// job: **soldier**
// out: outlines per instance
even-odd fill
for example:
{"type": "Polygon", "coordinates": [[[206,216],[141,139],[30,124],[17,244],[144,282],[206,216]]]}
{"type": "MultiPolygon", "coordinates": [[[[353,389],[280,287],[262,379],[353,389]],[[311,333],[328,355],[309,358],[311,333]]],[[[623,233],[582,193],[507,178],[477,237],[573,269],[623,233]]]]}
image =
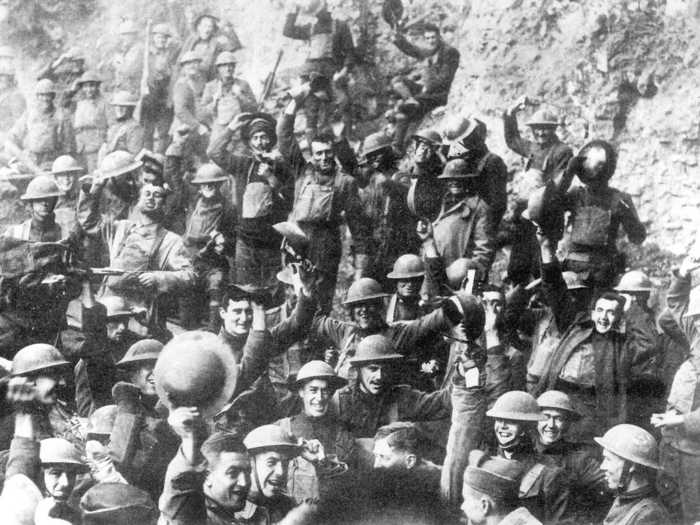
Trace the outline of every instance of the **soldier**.
{"type": "Polygon", "coordinates": [[[80,174],[84,173],[84,169],[72,156],[66,155],[57,158],[53,163],[51,168],[51,172],[61,193],[55,208],[54,207],[55,220],[60,227],[62,232],[71,232],[74,228],[77,221],[78,199],[78,188],[77,179],[80,174]]]}
{"type": "Polygon", "coordinates": [[[235,274],[231,276],[234,282],[259,286],[275,286],[275,273],[282,269],[279,251],[282,238],[271,226],[285,220],[291,207],[292,196],[291,191],[292,177],[285,162],[274,149],[278,139],[275,127],[276,121],[271,115],[264,113],[238,114],[218,137],[214,137],[206,154],[229,175],[231,180],[231,200],[237,213],[235,263],[235,274]],[[234,135],[239,130],[246,147],[246,153],[240,154],[230,151],[234,143],[234,135]]]}
{"type": "Polygon", "coordinates": [[[170,132],[171,137],[183,126],[188,126],[190,132],[188,142],[193,152],[199,157],[204,157],[210,130],[207,126],[199,106],[205,85],[205,80],[202,76],[202,57],[194,52],[188,52],[181,55],[179,59],[181,70],[178,78],[173,87],[173,105],[174,117],[170,132]]]}
{"type": "Polygon", "coordinates": [[[100,150],[99,158],[104,159],[106,155],[116,151],[125,151],[135,155],[143,149],[144,145],[144,128],[134,117],[134,111],[138,102],[135,97],[128,92],[124,91],[118,91],[113,95],[111,104],[114,108],[115,117],[115,121],[108,130],[106,140],[100,150]]]}
{"type": "Polygon", "coordinates": [[[616,244],[619,228],[621,224],[633,244],[641,244],[646,237],[646,230],[639,218],[633,202],[629,195],[609,186],[609,181],[616,168],[617,154],[613,146],[605,141],[592,141],[585,145],[572,161],[569,172],[577,175],[583,186],[572,187],[565,196],[564,211],[570,212],[570,231],[568,252],[564,261],[564,269],[581,273],[585,282],[592,286],[601,288],[610,287],[625,266],[625,256],[618,251],[616,244]]]}
{"type": "Polygon", "coordinates": [[[88,172],[92,173],[97,169],[98,161],[98,153],[102,145],[107,139],[107,133],[109,125],[108,118],[108,107],[100,92],[101,79],[93,72],[85,72],[77,82],[78,87],[84,96],[77,101],[73,118],[73,125],[75,132],[77,152],[81,157],[82,163],[88,172]]]}
{"type": "Polygon", "coordinates": [[[412,78],[400,77],[393,79],[392,88],[400,99],[396,108],[396,128],[394,142],[398,151],[403,151],[405,138],[408,128],[411,123],[420,121],[426,114],[435,108],[446,104],[451,85],[460,62],[460,54],[457,49],[445,43],[441,36],[440,30],[436,25],[430,23],[423,25],[423,35],[427,47],[418,47],[407,40],[398,24],[395,28],[394,44],[404,53],[423,62],[421,69],[412,78]]]}
{"type": "Polygon", "coordinates": [[[33,172],[38,173],[42,171],[42,166],[50,170],[50,165],[60,154],[72,154],[75,150],[75,140],[71,122],[62,115],[54,105],[56,90],[53,82],[47,79],[41,79],[34,88],[35,104],[28,108],[10,130],[5,146],[8,153],[17,157],[33,172]]]}
{"type": "Polygon", "coordinates": [[[80,283],[74,274],[69,273],[64,256],[66,247],[73,245],[73,238],[68,235],[55,220],[54,210],[61,192],[52,177],[40,174],[30,182],[21,198],[31,206],[31,218],[20,224],[10,225],[0,239],[0,249],[12,262],[12,254],[25,259],[29,254],[32,260],[28,265],[17,270],[18,275],[13,278],[9,267],[4,268],[7,273],[3,289],[5,295],[6,307],[0,316],[0,326],[3,333],[0,347],[5,355],[11,356],[21,347],[32,342],[54,343],[60,331],[64,329],[66,322],[66,310],[70,301],[79,295],[80,283]],[[20,254],[16,254],[15,249],[24,247],[20,254]],[[63,246],[56,243],[66,240],[63,246]],[[50,274],[53,278],[45,281],[50,274]]]}
{"type": "Polygon", "coordinates": [[[76,82],[85,71],[85,59],[82,52],[77,48],[72,48],[49,64],[36,75],[37,80],[47,79],[51,81],[56,85],[57,97],[57,108],[65,113],[66,119],[73,112],[75,105],[74,97],[79,90],[76,82]]]}
{"type": "Polygon", "coordinates": [[[534,395],[539,395],[548,390],[558,389],[569,395],[581,410],[583,417],[575,426],[575,431],[584,439],[618,421],[627,420],[627,395],[628,386],[633,377],[630,364],[633,356],[650,352],[649,346],[655,344],[654,338],[638,330],[622,333],[620,329],[624,300],[616,292],[601,292],[594,295],[594,301],[591,309],[576,312],[567,298],[568,293],[551,242],[540,235],[543,281],[548,284],[545,288],[545,299],[551,306],[563,336],[550,357],[539,381],[533,390],[534,395]]]}
{"type": "Polygon", "coordinates": [[[84,494],[80,501],[81,516],[83,525],[101,525],[106,522],[112,525],[129,525],[136,523],[147,525],[156,525],[158,514],[157,506],[146,492],[130,485],[119,482],[104,482],[93,486],[84,494]]]}
{"type": "Polygon", "coordinates": [[[163,348],[163,344],[153,339],[145,339],[135,342],[116,365],[128,380],[116,383],[112,389],[113,400],[117,407],[117,413],[109,443],[110,454],[119,472],[131,484],[149,492],[155,500],[161,493],[168,463],[175,453],[178,445],[176,437],[166,423],[162,408],[156,406],[158,399],[155,383],[154,368],[157,360],[163,348]]]}
{"type": "Polygon", "coordinates": [[[464,475],[463,498],[461,509],[471,524],[476,525],[507,525],[511,524],[526,525],[541,525],[540,521],[535,518],[525,507],[518,507],[518,491],[520,478],[522,474],[522,466],[516,461],[508,460],[498,457],[487,457],[482,451],[473,450],[469,457],[469,464],[464,475]]]}
{"type": "Polygon", "coordinates": [[[387,273],[387,278],[394,284],[396,292],[390,296],[386,312],[386,322],[390,324],[399,321],[408,321],[417,319],[423,315],[429,313],[426,305],[422,304],[420,292],[425,276],[425,265],[419,256],[410,253],[402,255],[396,259],[391,272],[387,273]]]}
{"type": "Polygon", "coordinates": [[[255,112],[257,108],[257,103],[254,95],[248,83],[240,77],[234,76],[237,60],[233,52],[225,51],[217,56],[215,62],[218,78],[209,82],[205,85],[200,104],[202,111],[207,113],[207,117],[211,130],[211,140],[214,141],[226,128],[239,113],[255,112]]]}
{"type": "Polygon", "coordinates": [[[201,418],[196,408],[180,407],[171,412],[168,421],[174,431],[181,439],[181,445],[167,469],[164,490],[160,500],[160,523],[167,525],[195,525],[238,524],[243,522],[237,515],[248,506],[247,498],[251,485],[251,462],[240,435],[228,432],[215,432],[202,443],[202,432],[198,432],[201,418]],[[202,474],[201,467],[206,467],[206,473],[202,474]]]}
{"type": "Polygon", "coordinates": [[[318,121],[324,97],[328,103],[334,99],[339,112],[342,116],[346,133],[351,131],[350,98],[347,88],[347,78],[356,60],[352,34],[347,23],[333,18],[327,6],[326,0],[316,0],[307,7],[308,14],[316,18],[312,24],[298,25],[297,20],[300,8],[297,4],[295,11],[287,14],[283,31],[285,37],[308,42],[309,47],[302,77],[303,82],[314,80],[322,89],[314,91],[305,101],[305,112],[307,116],[306,134],[309,141],[325,124],[318,121]],[[319,91],[323,93],[319,99],[319,91]]]}
{"type": "Polygon", "coordinates": [[[386,286],[386,273],[390,271],[392,262],[403,253],[417,252],[419,247],[415,232],[415,227],[406,203],[407,188],[393,179],[396,169],[396,157],[391,147],[391,138],[381,131],[367,136],[363,144],[363,161],[370,166],[369,183],[359,191],[365,218],[372,226],[368,249],[369,261],[363,276],[371,277],[386,286]]]}
{"type": "Polygon", "coordinates": [[[610,490],[618,492],[616,498],[605,519],[605,524],[616,525],[642,525],[672,522],[666,510],[658,500],[654,483],[654,473],[661,468],[657,461],[657,442],[651,434],[639,427],[628,424],[620,424],[611,428],[601,437],[596,437],[595,441],[603,448],[603,461],[601,467],[610,490]]]}
{"type": "Polygon", "coordinates": [[[514,391],[501,395],[491,409],[485,414],[494,420],[494,429],[497,443],[496,456],[514,460],[522,463],[524,474],[520,482],[519,495],[521,502],[532,514],[545,523],[558,523],[565,511],[569,496],[569,487],[566,481],[566,474],[562,468],[546,466],[539,458],[534,446],[533,437],[537,422],[543,418],[536,401],[529,393],[514,391]]]}
{"type": "Polygon", "coordinates": [[[309,92],[310,87],[308,83],[300,89],[287,107],[278,125],[278,135],[280,142],[280,151],[295,175],[295,197],[290,220],[298,223],[310,241],[308,257],[321,273],[318,284],[320,309],[327,313],[330,309],[336,283],[341,251],[340,223],[343,212],[354,243],[355,263],[356,270],[360,275],[367,265],[367,241],[368,233],[356,184],[351,176],[339,170],[333,150],[334,138],[331,134],[318,135],[311,142],[312,161],[308,164],[294,136],[294,124],[297,110],[309,92]]]}
{"type": "MultiPolygon", "coordinates": [[[[448,162],[443,173],[437,179],[446,181],[448,190],[443,198],[440,212],[437,219],[432,223],[419,222],[417,232],[423,243],[423,254],[426,259],[440,259],[444,267],[448,267],[458,259],[467,257],[470,267],[478,271],[477,281],[486,282],[494,253],[494,236],[490,220],[491,208],[478,194],[475,184],[477,179],[474,173],[468,171],[466,163],[460,159],[455,159],[448,162]]],[[[433,282],[432,270],[426,277],[429,293],[436,294],[438,283],[433,282]]]]}
{"type": "MultiPolygon", "coordinates": [[[[428,339],[462,321],[461,306],[456,298],[444,302],[441,308],[416,320],[397,323],[389,325],[384,320],[385,316],[383,300],[387,295],[376,281],[370,278],[361,278],[353,283],[348,290],[344,304],[348,308],[352,322],[345,322],[326,316],[316,316],[311,331],[312,335],[328,338],[339,351],[326,356],[326,360],[331,362],[339,376],[348,379],[353,356],[356,352],[357,345],[367,336],[380,334],[391,340],[399,353],[405,356],[418,350],[416,346],[419,341],[428,339]]],[[[466,321],[471,323],[470,312],[465,312],[466,321]]]]}
{"type": "Polygon", "coordinates": [[[192,52],[201,58],[201,71],[204,77],[204,81],[208,82],[215,79],[217,73],[215,63],[216,58],[224,51],[235,52],[243,47],[234,32],[232,40],[219,31],[219,18],[206,13],[197,17],[194,21],[193,26],[194,32],[184,41],[181,51],[179,62],[182,66],[182,59],[184,55],[192,52]]]}
{"type": "Polygon", "coordinates": [[[118,27],[118,34],[119,38],[118,47],[112,60],[112,65],[114,72],[114,91],[125,91],[132,94],[138,93],[140,89],[140,85],[144,60],[144,56],[142,43],[138,39],[138,30],[135,24],[132,20],[123,20],[118,27]]]}
{"type": "Polygon", "coordinates": [[[148,184],[141,187],[133,216],[127,219],[110,219],[100,215],[99,197],[105,182],[102,178],[94,182],[90,191],[91,203],[89,212],[81,221],[81,227],[90,238],[106,245],[110,266],[124,270],[124,275],[108,277],[104,280],[101,296],[115,295],[123,297],[130,305],[145,308],[149,313],[145,322],[147,333],[157,338],[166,334],[164,310],[167,301],[164,294],[185,294],[195,281],[195,274],[184,247],[181,237],[167,230],[162,226],[165,191],[162,185],[148,184]]]}
{"type": "Polygon", "coordinates": [[[605,517],[600,514],[600,509],[606,509],[603,513],[607,512],[611,499],[604,475],[600,469],[601,460],[598,452],[590,443],[569,441],[567,438],[570,434],[571,423],[581,418],[581,414],[575,409],[571,400],[565,393],[554,390],[550,390],[540,395],[537,401],[544,418],[537,422],[538,435],[535,445],[541,460],[546,465],[563,469],[567,477],[570,488],[570,497],[565,516],[575,519],[584,515],[588,516],[597,515],[601,520],[605,517]]]}
{"type": "Polygon", "coordinates": [[[145,138],[144,143],[145,147],[158,153],[165,153],[168,141],[167,137],[173,119],[172,106],[172,100],[170,90],[177,60],[177,48],[172,42],[172,30],[168,24],[161,23],[153,26],[151,31],[152,37],[149,58],[148,94],[143,97],[141,103],[141,116],[145,138]]]}
{"type": "Polygon", "coordinates": [[[409,187],[407,198],[407,204],[411,212],[416,219],[426,219],[433,221],[438,217],[440,205],[444,192],[443,183],[436,178],[442,173],[444,159],[441,152],[442,139],[439,133],[430,129],[417,131],[412,137],[414,147],[410,166],[407,172],[402,172],[397,176],[402,178],[407,175],[409,179],[407,183],[409,187]]]}
{"type": "Polygon", "coordinates": [[[407,385],[396,385],[396,367],[405,357],[397,352],[390,338],[377,334],[368,336],[358,343],[356,353],[350,360],[350,364],[357,369],[357,374],[348,386],[336,392],[333,398],[333,408],[339,419],[347,426],[355,438],[372,438],[381,426],[398,421],[429,421],[449,417],[451,408],[450,397],[450,388],[428,393],[413,389],[407,385]]]}
{"type": "Polygon", "coordinates": [[[330,467],[354,467],[357,460],[354,439],[329,410],[331,400],[336,390],[345,386],[347,382],[338,376],[329,365],[321,361],[313,360],[301,367],[293,385],[303,405],[301,412],[293,416],[281,419],[276,423],[287,433],[308,440],[318,440],[323,446],[325,454],[334,456],[335,464],[326,462],[319,473],[317,468],[302,457],[296,457],[291,460],[288,478],[288,494],[299,503],[307,499],[323,497],[333,490],[333,480],[324,476],[325,472],[331,473],[330,467]]]}
{"type": "Polygon", "coordinates": [[[289,464],[292,459],[299,456],[315,466],[324,456],[323,445],[317,440],[307,440],[290,435],[281,427],[274,425],[264,425],[253,430],[244,438],[244,444],[251,458],[253,481],[246,506],[241,513],[241,519],[256,523],[273,523],[281,521],[287,515],[292,523],[292,516],[298,519],[298,523],[311,523],[310,519],[316,511],[317,504],[303,502],[297,507],[292,499],[285,494],[288,480],[289,464]]]}
{"type": "Polygon", "coordinates": [[[466,173],[473,173],[475,177],[473,184],[474,190],[490,207],[489,217],[490,225],[494,232],[497,231],[507,207],[507,169],[501,157],[490,151],[485,141],[487,134],[487,129],[485,123],[473,117],[467,118],[460,115],[454,115],[448,119],[443,130],[443,137],[445,142],[450,145],[448,160],[459,158],[466,162],[466,173]]]}
{"type": "MultiPolygon", "coordinates": [[[[235,227],[236,223],[235,210],[224,198],[221,192],[221,187],[228,179],[222,169],[212,163],[199,166],[195,178],[190,182],[197,187],[199,197],[187,221],[184,237],[185,246],[190,254],[201,287],[205,292],[207,305],[209,330],[218,332],[221,322],[219,313],[223,293],[226,286],[229,269],[228,259],[233,257],[235,248],[235,227]]],[[[186,328],[193,328],[199,319],[196,300],[202,297],[184,297],[180,307],[184,307],[183,323],[186,328]]]]}

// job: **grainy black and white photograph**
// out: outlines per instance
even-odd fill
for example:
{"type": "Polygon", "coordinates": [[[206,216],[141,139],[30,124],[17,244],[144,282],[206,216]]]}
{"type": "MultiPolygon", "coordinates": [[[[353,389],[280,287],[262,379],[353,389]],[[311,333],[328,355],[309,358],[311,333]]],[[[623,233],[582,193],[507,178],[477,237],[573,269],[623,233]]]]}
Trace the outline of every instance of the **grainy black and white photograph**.
{"type": "Polygon", "coordinates": [[[0,525],[696,525],[700,518],[700,0],[0,0],[0,525]]]}

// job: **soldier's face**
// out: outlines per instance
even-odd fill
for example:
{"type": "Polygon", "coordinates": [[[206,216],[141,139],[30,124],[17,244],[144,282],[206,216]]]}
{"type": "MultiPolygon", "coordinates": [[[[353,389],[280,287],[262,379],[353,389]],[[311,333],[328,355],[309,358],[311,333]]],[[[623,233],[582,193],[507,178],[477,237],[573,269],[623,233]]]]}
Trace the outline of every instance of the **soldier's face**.
{"type": "Polygon", "coordinates": [[[238,511],[244,509],[251,482],[250,474],[251,470],[251,464],[248,455],[235,452],[221,452],[214,465],[209,465],[209,472],[203,486],[205,495],[222,507],[230,511],[238,511]]]}
{"type": "Polygon", "coordinates": [[[94,82],[88,82],[82,85],[82,91],[86,98],[91,99],[95,99],[99,92],[99,84],[94,82]]]}
{"type": "Polygon", "coordinates": [[[153,361],[146,361],[141,363],[136,367],[133,370],[130,377],[132,383],[140,389],[142,395],[152,397],[157,395],[155,385],[155,381],[153,373],[155,362],[153,361]]]}
{"type": "Polygon", "coordinates": [[[439,33],[432,31],[426,31],[424,34],[424,38],[427,48],[432,51],[436,51],[438,48],[441,41],[441,38],[439,33]]]}
{"type": "Polygon", "coordinates": [[[153,43],[155,48],[161,50],[167,48],[169,41],[169,36],[161,33],[157,33],[153,35],[153,43]]]}
{"type": "Polygon", "coordinates": [[[552,143],[556,136],[554,127],[546,126],[548,127],[541,127],[535,126],[531,128],[534,139],[537,144],[541,146],[546,146],[552,143]]]}
{"type": "Polygon", "coordinates": [[[220,184],[212,183],[208,183],[206,184],[201,184],[199,188],[199,192],[201,196],[205,199],[212,199],[219,194],[219,190],[220,184]]]}
{"type": "Polygon", "coordinates": [[[67,501],[71,494],[74,488],[77,474],[74,468],[67,465],[57,465],[46,466],[43,470],[44,485],[48,494],[58,501],[67,501]]]}
{"type": "Polygon", "coordinates": [[[74,186],[75,182],[75,178],[74,174],[70,173],[58,173],[53,176],[59,188],[62,192],[66,193],[72,190],[74,186]]]}
{"type": "Polygon", "coordinates": [[[327,381],[322,379],[312,379],[304,384],[299,390],[299,395],[303,402],[304,408],[304,412],[308,417],[317,418],[324,416],[327,412],[332,393],[327,381]]]}
{"type": "Polygon", "coordinates": [[[127,332],[129,321],[129,316],[119,316],[117,317],[112,317],[108,318],[106,325],[107,336],[108,340],[115,342],[123,341],[127,332]]]}
{"type": "Polygon", "coordinates": [[[401,298],[414,299],[418,297],[423,281],[422,277],[418,279],[399,280],[396,285],[397,293],[401,298]]]}
{"type": "Polygon", "coordinates": [[[500,445],[506,446],[518,440],[525,432],[522,422],[500,419],[496,419],[494,423],[494,428],[497,440],[500,445]]]}
{"type": "Polygon", "coordinates": [[[270,147],[272,143],[270,137],[267,132],[263,131],[257,131],[250,136],[249,143],[251,148],[255,151],[265,152],[270,150],[270,147]]]}
{"type": "Polygon", "coordinates": [[[381,393],[387,383],[388,377],[388,369],[386,364],[378,363],[373,363],[368,365],[360,367],[359,374],[360,384],[361,390],[372,395],[377,395],[381,393]]]}
{"type": "Polygon", "coordinates": [[[385,437],[376,441],[373,450],[374,460],[373,469],[392,471],[403,471],[411,469],[416,463],[416,456],[405,451],[391,446],[385,437]]]}
{"type": "Polygon", "coordinates": [[[58,398],[58,390],[66,384],[63,375],[58,371],[48,370],[33,378],[33,383],[35,394],[35,399],[42,405],[50,406],[56,403],[58,398]]]}
{"type": "Polygon", "coordinates": [[[56,205],[57,199],[52,197],[53,198],[39,199],[31,201],[32,214],[35,219],[41,222],[47,219],[54,209],[56,205]]]}
{"type": "Polygon", "coordinates": [[[482,495],[465,484],[463,487],[463,502],[461,506],[461,510],[467,518],[470,525],[480,525],[486,522],[488,511],[488,502],[482,495]]]}
{"type": "Polygon", "coordinates": [[[161,211],[163,207],[165,199],[165,193],[162,187],[150,184],[146,184],[141,188],[139,200],[139,207],[142,212],[147,213],[152,213],[161,211]]]}
{"type": "Polygon", "coordinates": [[[603,460],[600,466],[601,471],[603,471],[607,485],[612,490],[616,490],[621,485],[625,464],[625,460],[607,449],[603,449],[603,460]]]}
{"type": "Polygon", "coordinates": [[[200,20],[197,26],[197,31],[199,38],[203,40],[207,40],[213,35],[215,28],[215,22],[211,18],[205,17],[200,20]]]}
{"type": "Polygon", "coordinates": [[[585,184],[592,184],[604,182],[604,178],[602,175],[606,167],[607,161],[607,155],[605,150],[601,147],[592,147],[586,152],[583,164],[581,177],[580,177],[585,184]]]}
{"type": "Polygon", "coordinates": [[[249,300],[244,299],[236,301],[230,300],[226,308],[220,308],[220,315],[226,332],[232,335],[244,336],[248,334],[252,321],[252,308],[249,300]]]}
{"type": "Polygon", "coordinates": [[[191,61],[183,64],[183,70],[186,75],[191,78],[199,75],[201,62],[199,61],[191,61]]]}
{"type": "Polygon", "coordinates": [[[45,112],[50,112],[53,108],[54,94],[46,94],[42,93],[36,95],[37,106],[40,111],[45,112]]]}
{"type": "Polygon", "coordinates": [[[414,162],[419,165],[428,162],[433,153],[433,148],[426,142],[422,140],[416,140],[415,143],[414,158],[414,162]]]}
{"type": "Polygon", "coordinates": [[[619,311],[620,306],[617,301],[600,298],[596,302],[590,317],[594,321],[595,329],[599,334],[605,334],[614,328],[620,316],[619,311]]]}
{"type": "Polygon", "coordinates": [[[504,298],[502,293],[495,291],[487,291],[482,294],[481,302],[486,310],[492,310],[495,314],[500,314],[503,308],[504,302],[504,298]]]}
{"type": "Polygon", "coordinates": [[[446,182],[446,186],[449,193],[456,197],[462,196],[466,194],[466,184],[464,179],[448,179],[446,182]]]}
{"type": "Polygon", "coordinates": [[[327,174],[331,172],[335,164],[335,156],[333,152],[333,147],[331,143],[319,142],[312,141],[311,145],[312,157],[312,161],[317,170],[318,170],[323,174],[327,174]]]}
{"type": "Polygon", "coordinates": [[[546,408],[542,410],[542,415],[546,418],[538,422],[537,426],[540,442],[545,445],[550,445],[555,443],[562,439],[569,427],[569,423],[568,418],[565,412],[557,409],[546,408]]]}
{"type": "Polygon", "coordinates": [[[233,63],[229,64],[223,64],[218,66],[217,69],[220,79],[224,81],[229,81],[233,79],[236,67],[236,64],[233,63]]]}
{"type": "Polygon", "coordinates": [[[382,308],[381,303],[373,301],[371,302],[356,304],[352,309],[352,318],[361,330],[371,330],[381,326],[382,322],[381,314],[382,308]]]}
{"type": "Polygon", "coordinates": [[[116,105],[114,108],[115,116],[117,120],[124,120],[130,118],[133,112],[133,107],[127,106],[116,105]]]}
{"type": "Polygon", "coordinates": [[[253,459],[253,466],[256,470],[257,478],[260,484],[259,490],[266,498],[273,498],[282,494],[286,491],[287,485],[288,470],[289,458],[283,453],[276,451],[267,451],[255,455],[253,459]]]}

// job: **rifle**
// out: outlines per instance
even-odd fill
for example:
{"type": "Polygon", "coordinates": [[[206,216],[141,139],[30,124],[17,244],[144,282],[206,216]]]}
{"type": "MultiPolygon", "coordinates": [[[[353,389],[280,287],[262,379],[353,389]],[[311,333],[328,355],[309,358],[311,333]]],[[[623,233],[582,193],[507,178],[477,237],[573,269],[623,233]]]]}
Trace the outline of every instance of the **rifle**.
{"type": "Polygon", "coordinates": [[[144,99],[150,94],[149,80],[150,72],[150,52],[152,19],[147,21],[143,61],[142,72],[140,84],[139,98],[135,112],[135,119],[142,124],[142,107],[144,99]]]}
{"type": "Polygon", "coordinates": [[[260,111],[263,109],[265,101],[269,96],[272,91],[275,79],[276,74],[284,52],[281,48],[278,53],[276,61],[271,73],[267,76],[260,99],[258,102],[258,106],[257,110],[260,111]]]}

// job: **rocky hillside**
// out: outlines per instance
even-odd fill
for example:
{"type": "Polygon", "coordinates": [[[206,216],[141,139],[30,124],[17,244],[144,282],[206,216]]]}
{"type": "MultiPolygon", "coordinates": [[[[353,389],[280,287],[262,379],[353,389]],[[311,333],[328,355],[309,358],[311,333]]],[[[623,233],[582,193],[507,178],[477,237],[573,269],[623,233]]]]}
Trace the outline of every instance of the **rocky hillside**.
{"type": "MultiPolygon", "coordinates": [[[[504,147],[500,114],[522,94],[557,108],[562,121],[561,135],[577,148],[593,136],[613,140],[619,146],[620,158],[613,184],[632,194],[650,232],[647,245],[680,255],[697,236],[700,223],[697,156],[700,143],[700,88],[698,84],[698,0],[449,0],[435,1],[403,0],[407,17],[439,22],[447,40],[460,50],[463,59],[446,109],[431,117],[436,127],[445,111],[477,115],[489,125],[489,145],[506,159],[515,172],[521,162],[504,147]]],[[[234,27],[245,47],[239,70],[251,79],[254,90],[260,88],[280,49],[284,50],[281,81],[288,84],[303,59],[303,46],[280,36],[288,0],[241,0],[189,2],[182,0],[124,0],[117,2],[98,0],[91,14],[60,20],[58,29],[54,18],[40,48],[24,46],[25,60],[33,67],[38,61],[38,49],[50,50],[60,45],[77,45],[88,55],[90,65],[108,72],[108,54],[115,44],[114,28],[122,17],[134,17],[140,22],[170,20],[183,37],[192,18],[208,8],[234,27]]],[[[358,38],[363,34],[376,68],[369,67],[356,89],[381,89],[390,75],[411,63],[391,45],[388,25],[380,18],[381,0],[329,0],[336,15],[349,20],[358,38]],[[366,1],[371,17],[362,19],[360,6],[366,1]]],[[[381,126],[379,119],[369,126],[381,126]]],[[[647,261],[653,270],[656,262],[647,261]]]]}

